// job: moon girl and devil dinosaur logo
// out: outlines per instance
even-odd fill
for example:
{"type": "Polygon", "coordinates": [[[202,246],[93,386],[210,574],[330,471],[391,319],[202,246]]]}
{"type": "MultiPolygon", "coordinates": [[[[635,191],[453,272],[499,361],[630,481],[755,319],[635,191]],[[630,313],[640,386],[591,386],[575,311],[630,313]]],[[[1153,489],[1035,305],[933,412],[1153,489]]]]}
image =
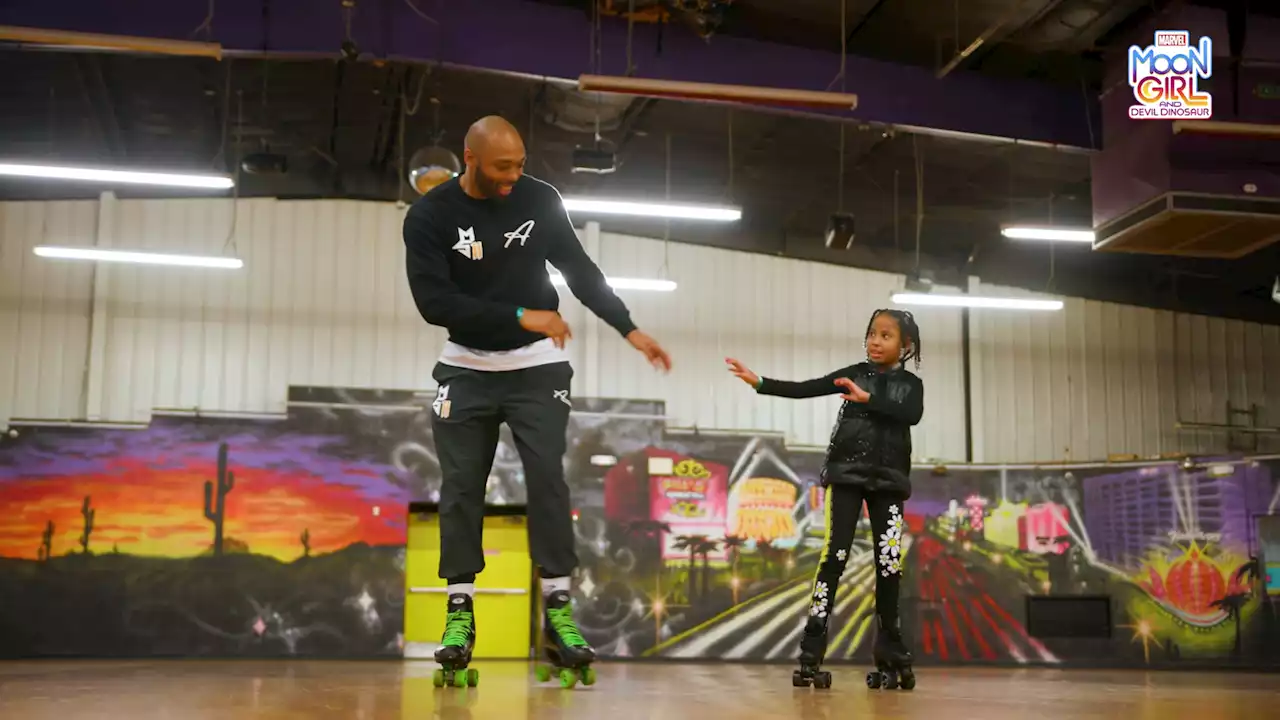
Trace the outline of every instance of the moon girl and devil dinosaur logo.
{"type": "Polygon", "coordinates": [[[1146,48],[1131,46],[1128,52],[1128,79],[1136,101],[1129,109],[1130,119],[1188,119],[1207,120],[1212,117],[1212,98],[1209,92],[1200,88],[1200,81],[1210,79],[1212,72],[1212,43],[1209,37],[1201,37],[1198,46],[1191,46],[1188,31],[1157,31],[1154,35],[1154,43],[1146,48]]]}

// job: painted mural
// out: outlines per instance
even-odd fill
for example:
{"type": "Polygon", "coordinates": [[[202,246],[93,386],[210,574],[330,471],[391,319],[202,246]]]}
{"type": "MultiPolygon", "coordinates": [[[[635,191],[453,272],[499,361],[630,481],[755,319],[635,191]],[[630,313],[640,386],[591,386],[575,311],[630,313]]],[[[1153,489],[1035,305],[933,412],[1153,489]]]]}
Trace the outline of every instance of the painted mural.
{"type": "Polygon", "coordinates": [[[144,656],[399,655],[401,642],[406,493],[382,465],[368,461],[347,436],[315,430],[291,421],[263,422],[158,418],[147,429],[13,429],[0,447],[0,633],[0,656],[144,656]]]}
{"type": "MultiPolygon", "coordinates": [[[[0,652],[21,655],[221,655],[396,656],[402,650],[405,520],[409,500],[435,501],[440,481],[426,412],[433,394],[294,387],[288,416],[271,422],[165,417],[140,430],[17,428],[0,447],[0,634],[16,640],[0,652]]],[[[1280,664],[1276,570],[1280,557],[1280,460],[1229,458],[1180,463],[1029,468],[917,468],[906,508],[903,622],[921,663],[1127,664],[1280,664]],[[1112,614],[1105,638],[1037,637],[1028,624],[1028,597],[1108,597],[1112,614]]],[[[817,453],[789,451],[776,437],[683,432],[664,427],[658,402],[578,399],[571,420],[566,472],[573,491],[580,567],[574,592],[583,631],[605,656],[792,661],[825,529],[817,453]]],[[[864,518],[836,602],[830,658],[867,662],[873,637],[872,544],[864,518]]],[[[524,503],[523,471],[505,428],[486,492],[490,503],[524,503]]]]}

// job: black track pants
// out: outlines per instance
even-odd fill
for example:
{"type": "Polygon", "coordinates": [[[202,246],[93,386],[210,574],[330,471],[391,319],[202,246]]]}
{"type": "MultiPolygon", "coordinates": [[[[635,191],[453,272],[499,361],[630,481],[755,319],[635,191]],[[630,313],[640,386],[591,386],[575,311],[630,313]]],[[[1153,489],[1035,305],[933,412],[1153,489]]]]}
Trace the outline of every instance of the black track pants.
{"type": "Polygon", "coordinates": [[[903,558],[901,544],[905,527],[901,496],[874,492],[868,493],[859,486],[834,484],[827,487],[824,504],[826,539],[817,570],[810,607],[810,615],[826,621],[835,611],[836,591],[845,569],[864,501],[867,505],[872,531],[876,610],[886,627],[895,627],[898,619],[899,586],[902,574],[903,558]]]}
{"type": "Polygon", "coordinates": [[[484,569],[482,538],[486,486],[499,440],[499,425],[504,422],[510,427],[526,476],[529,542],[532,560],[544,577],[569,576],[577,564],[569,491],[564,477],[563,460],[571,402],[569,392],[573,372],[570,364],[562,362],[513,371],[484,372],[437,363],[433,376],[439,387],[432,408],[433,435],[442,473],[439,509],[441,556],[438,576],[445,579],[464,578],[484,569]]]}

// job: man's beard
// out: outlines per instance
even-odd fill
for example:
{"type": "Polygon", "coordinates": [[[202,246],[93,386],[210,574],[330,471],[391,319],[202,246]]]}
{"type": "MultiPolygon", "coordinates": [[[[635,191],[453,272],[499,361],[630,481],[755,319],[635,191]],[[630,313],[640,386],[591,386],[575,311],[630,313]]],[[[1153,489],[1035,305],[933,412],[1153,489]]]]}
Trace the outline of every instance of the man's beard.
{"type": "Polygon", "coordinates": [[[508,199],[499,192],[500,187],[500,183],[489,178],[482,171],[477,171],[476,176],[476,184],[481,193],[489,200],[502,201],[508,199]]]}

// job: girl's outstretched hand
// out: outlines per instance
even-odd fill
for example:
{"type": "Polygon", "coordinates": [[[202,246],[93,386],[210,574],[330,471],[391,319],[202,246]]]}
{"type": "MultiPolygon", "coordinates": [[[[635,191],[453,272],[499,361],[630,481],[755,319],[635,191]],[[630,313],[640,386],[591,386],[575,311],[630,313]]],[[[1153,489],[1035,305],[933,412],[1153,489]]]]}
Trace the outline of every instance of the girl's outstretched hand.
{"type": "Polygon", "coordinates": [[[726,358],[726,362],[732,375],[736,376],[754,388],[759,384],[760,380],[759,376],[738,360],[731,358],[726,358]]]}
{"type": "Polygon", "coordinates": [[[864,390],[849,378],[838,378],[833,382],[838,386],[842,387],[848,392],[840,396],[842,399],[854,402],[863,403],[867,402],[870,397],[870,393],[864,390]]]}

